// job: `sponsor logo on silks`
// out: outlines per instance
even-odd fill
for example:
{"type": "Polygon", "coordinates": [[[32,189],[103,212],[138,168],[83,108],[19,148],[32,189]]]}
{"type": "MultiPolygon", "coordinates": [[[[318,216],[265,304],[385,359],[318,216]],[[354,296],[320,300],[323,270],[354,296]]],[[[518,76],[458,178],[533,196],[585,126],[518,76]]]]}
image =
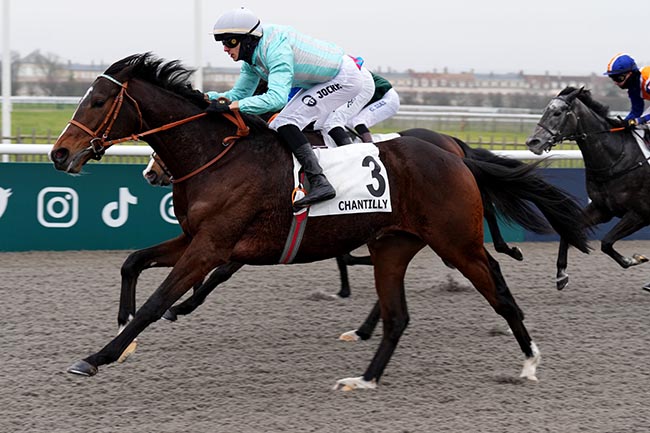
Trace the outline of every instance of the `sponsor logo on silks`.
{"type": "Polygon", "coordinates": [[[317,91],[318,99],[321,99],[341,89],[341,85],[337,83],[335,84],[329,85],[317,91]]]}
{"type": "Polygon", "coordinates": [[[302,102],[306,105],[311,107],[316,106],[317,102],[315,98],[314,99],[311,95],[307,95],[302,98],[302,102]]]}
{"type": "Polygon", "coordinates": [[[378,109],[385,105],[386,105],[386,101],[380,100],[370,106],[369,109],[370,112],[373,112],[378,109]]]}
{"type": "Polygon", "coordinates": [[[6,189],[0,188],[0,218],[2,217],[7,207],[9,197],[13,194],[11,189],[6,189]]]}
{"type": "Polygon", "coordinates": [[[379,211],[383,209],[387,209],[388,201],[387,199],[359,199],[355,200],[349,200],[339,201],[338,206],[339,210],[343,212],[345,211],[360,210],[374,210],[379,211]]]}

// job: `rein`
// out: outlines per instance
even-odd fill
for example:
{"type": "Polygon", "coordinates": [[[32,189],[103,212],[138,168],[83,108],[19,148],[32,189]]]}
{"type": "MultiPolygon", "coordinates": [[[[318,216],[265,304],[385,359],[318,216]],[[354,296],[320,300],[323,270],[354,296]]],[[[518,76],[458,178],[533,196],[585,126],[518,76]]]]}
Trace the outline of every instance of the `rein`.
{"type": "MultiPolygon", "coordinates": [[[[128,81],[123,83],[108,75],[102,74],[97,78],[104,78],[121,87],[120,91],[114,100],[104,119],[94,132],[85,125],[73,119],[67,122],[77,127],[92,137],[90,141],[90,145],[86,150],[93,151],[93,159],[100,160],[110,146],[127,141],[139,141],[144,137],[152,134],[171,129],[206,116],[206,112],[201,113],[142,132],[111,140],[106,140],[121,110],[125,96],[132,102],[138,114],[140,129],[142,129],[143,123],[142,115],[139,105],[135,99],[127,93],[128,81]]],[[[236,135],[225,137],[222,143],[226,149],[204,165],[177,180],[171,180],[176,183],[181,182],[197,174],[221,159],[238,139],[247,136],[250,130],[243,120],[239,111],[235,111],[231,113],[222,113],[222,115],[237,127],[236,135]]]]}

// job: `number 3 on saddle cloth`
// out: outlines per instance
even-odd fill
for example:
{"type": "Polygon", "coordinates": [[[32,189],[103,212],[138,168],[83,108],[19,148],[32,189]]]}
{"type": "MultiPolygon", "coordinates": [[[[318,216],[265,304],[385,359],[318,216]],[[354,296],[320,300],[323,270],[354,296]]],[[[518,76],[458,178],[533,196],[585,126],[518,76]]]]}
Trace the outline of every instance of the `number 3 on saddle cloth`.
{"type": "MultiPolygon", "coordinates": [[[[379,156],[379,149],[372,143],[359,143],[332,149],[314,149],[324,173],[336,191],[336,198],[315,204],[308,208],[295,213],[292,222],[292,226],[279,263],[287,264],[291,263],[300,245],[308,217],[362,213],[383,212],[392,212],[388,176],[385,167],[379,156]]],[[[294,156],[293,170],[296,188],[293,200],[301,199],[301,183],[298,179],[305,179],[300,170],[300,166],[294,156]]],[[[309,185],[305,184],[305,189],[309,191],[309,185]]]]}

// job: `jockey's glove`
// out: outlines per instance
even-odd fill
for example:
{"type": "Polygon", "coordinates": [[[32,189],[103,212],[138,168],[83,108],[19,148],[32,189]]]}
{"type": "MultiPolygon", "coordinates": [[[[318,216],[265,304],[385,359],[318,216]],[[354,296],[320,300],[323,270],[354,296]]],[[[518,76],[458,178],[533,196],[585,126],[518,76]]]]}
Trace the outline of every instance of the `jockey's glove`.
{"type": "Polygon", "coordinates": [[[231,111],[229,106],[230,102],[227,98],[219,98],[218,99],[211,101],[210,105],[206,109],[205,111],[210,114],[221,113],[226,113],[231,111]]]}
{"type": "Polygon", "coordinates": [[[627,120],[627,124],[626,127],[629,128],[633,128],[639,125],[644,123],[642,119],[640,118],[633,118],[627,120]]]}

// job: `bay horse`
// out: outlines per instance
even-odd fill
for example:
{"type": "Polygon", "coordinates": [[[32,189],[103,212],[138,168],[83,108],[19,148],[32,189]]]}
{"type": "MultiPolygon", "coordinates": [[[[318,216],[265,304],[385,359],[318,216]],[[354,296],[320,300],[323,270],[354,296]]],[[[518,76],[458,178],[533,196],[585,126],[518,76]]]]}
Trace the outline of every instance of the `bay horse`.
{"type": "MultiPolygon", "coordinates": [[[[100,159],[109,146],[129,140],[143,139],[155,150],[176,180],[173,187],[174,209],[183,234],[149,250],[155,254],[146,260],[173,267],[165,279],[112,340],[99,351],[73,364],[67,371],[88,376],[98,373],[98,367],[116,361],[130,343],[215,267],[234,262],[256,265],[277,265],[293,218],[291,195],[293,187],[292,162],[289,151],[259,118],[238,113],[207,117],[204,96],[187,82],[191,72],[177,61],[165,62],[148,52],[127,57],[111,65],[92,84],[49,154],[56,170],[77,174],[90,159],[100,159]]],[[[376,144],[385,172],[372,156],[366,168],[390,187],[392,212],[317,217],[310,220],[294,262],[303,263],[336,257],[367,243],[374,266],[374,276],[384,330],[378,349],[362,376],[339,379],[334,388],[346,390],[376,387],[409,321],[403,277],[412,258],[426,245],[463,274],[507,322],[525,357],[520,376],[535,381],[540,352],[523,324],[523,314],[507,286],[498,263],[483,246],[483,204],[477,181],[507,189],[535,168],[507,170],[495,164],[461,158],[415,137],[401,137],[376,144]]],[[[574,225],[574,246],[588,253],[586,235],[579,225],[574,225]]]]}
{"type": "MultiPolygon", "coordinates": [[[[413,128],[393,133],[402,136],[410,136],[420,138],[458,156],[486,161],[513,168],[522,166],[524,162],[499,156],[486,149],[472,148],[458,138],[423,128],[413,128]]],[[[537,205],[547,219],[553,221],[560,232],[570,231],[556,221],[571,221],[570,215],[579,215],[577,205],[570,200],[566,200],[562,191],[547,183],[540,176],[537,180],[545,194],[531,193],[524,197],[510,198],[508,200],[528,200],[537,205]],[[562,210],[548,204],[553,202],[562,203],[562,210]]],[[[220,284],[228,280],[243,265],[231,263],[215,269],[205,281],[195,287],[192,295],[179,304],[173,306],[162,315],[167,320],[176,321],[179,315],[188,315],[201,305],[212,291],[220,284]]],[[[483,198],[484,216],[493,240],[495,251],[505,254],[519,261],[523,260],[523,254],[518,246],[510,247],[503,238],[497,220],[497,203],[492,202],[494,194],[486,191],[479,185],[483,198]]],[[[336,258],[340,279],[340,290],[334,297],[345,298],[350,296],[350,285],[347,267],[354,265],[373,265],[369,256],[354,256],[348,253],[336,258]]],[[[528,230],[541,234],[549,233],[553,230],[535,215],[531,215],[520,208],[509,206],[504,210],[511,213],[503,216],[510,222],[516,221],[528,230]]],[[[171,174],[153,156],[143,172],[143,176],[151,185],[168,186],[172,184],[171,174]]],[[[133,280],[145,269],[138,268],[143,261],[137,259],[140,253],[136,251],[126,261],[122,273],[130,277],[122,286],[127,292],[135,288],[133,280]]],[[[354,338],[369,339],[378,321],[378,305],[375,306],[364,324],[352,333],[345,333],[342,339],[354,338]]],[[[314,146],[325,146],[321,133],[306,130],[306,136],[314,146]]],[[[135,302],[128,305],[122,305],[118,317],[126,317],[135,313],[135,302]]],[[[131,294],[125,294],[123,298],[131,298],[131,294]]],[[[129,351],[135,350],[133,345],[129,351]]]]}
{"type": "MultiPolygon", "coordinates": [[[[635,136],[640,132],[620,127],[620,120],[609,118],[609,108],[593,99],[590,90],[568,86],[549,102],[532,134],[528,137],[526,144],[533,153],[540,155],[564,140],[575,140],[584,159],[586,188],[590,201],[584,209],[586,227],[590,227],[610,221],[615,217],[620,219],[601,241],[601,250],[625,269],[649,261],[646,256],[637,253],[627,258],[614,249],[615,242],[650,224],[650,168],[647,159],[637,144],[635,136]]],[[[557,262],[557,289],[562,290],[568,283],[569,277],[566,271],[568,260],[568,243],[561,238],[557,262]]]]}

